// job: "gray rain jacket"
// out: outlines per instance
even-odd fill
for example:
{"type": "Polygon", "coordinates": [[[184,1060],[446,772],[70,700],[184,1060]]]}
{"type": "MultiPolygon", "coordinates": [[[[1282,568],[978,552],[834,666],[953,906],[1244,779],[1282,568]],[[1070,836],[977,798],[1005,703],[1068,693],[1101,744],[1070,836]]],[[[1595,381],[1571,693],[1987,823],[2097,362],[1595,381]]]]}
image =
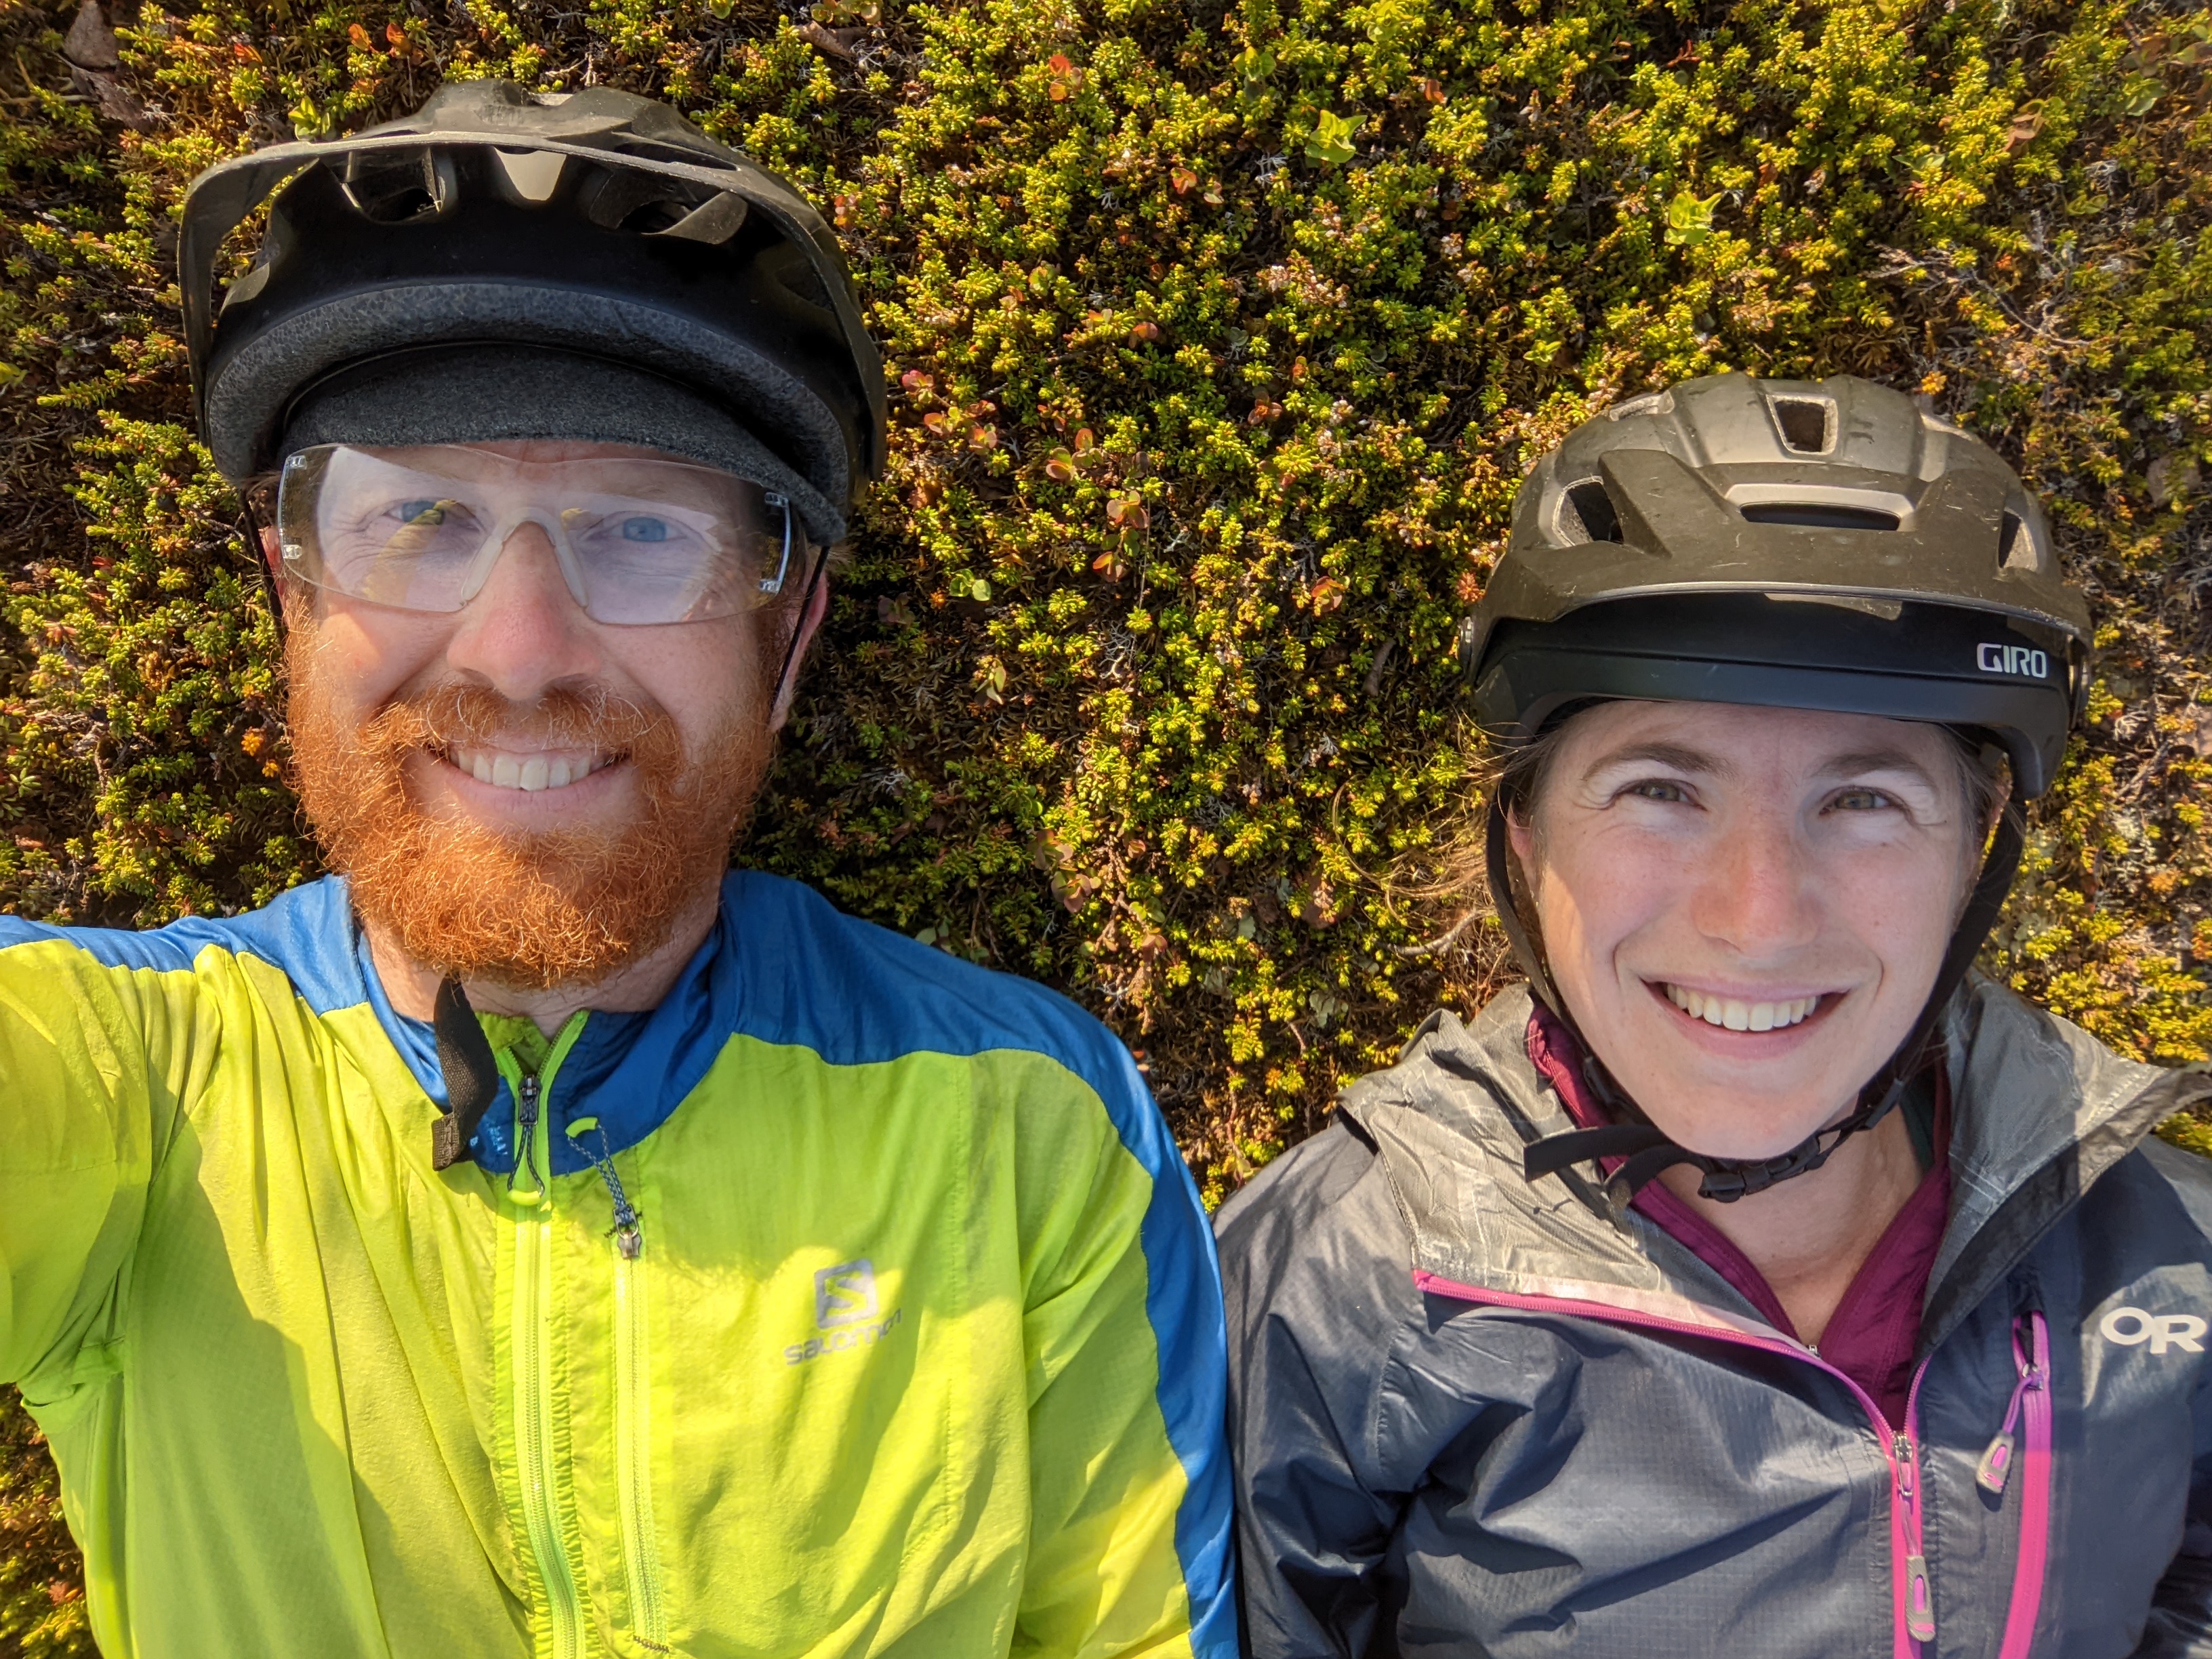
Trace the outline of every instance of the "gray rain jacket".
{"type": "Polygon", "coordinates": [[[1633,1210],[1617,1219],[1582,1170],[1524,1182],[1523,1145],[1574,1125],[1526,1055],[1527,993],[1501,994],[1472,1025],[1434,1014],[1395,1066],[1348,1089],[1339,1123],[1273,1164],[1224,1208],[1217,1224],[1231,1330],[1231,1398],[1248,1639],[1255,1656],[1425,1655],[1670,1659],[1711,1655],[2013,1659],[2212,1654],[2212,1167],[2145,1137],[2161,1117],[2211,1091],[2212,1079],[2124,1061],[2077,1029],[1978,980],[1948,1013],[1954,1206],[1929,1285],[1907,1420],[1891,1425],[1850,1379],[1769,1324],[1709,1266],[1633,1210]]]}

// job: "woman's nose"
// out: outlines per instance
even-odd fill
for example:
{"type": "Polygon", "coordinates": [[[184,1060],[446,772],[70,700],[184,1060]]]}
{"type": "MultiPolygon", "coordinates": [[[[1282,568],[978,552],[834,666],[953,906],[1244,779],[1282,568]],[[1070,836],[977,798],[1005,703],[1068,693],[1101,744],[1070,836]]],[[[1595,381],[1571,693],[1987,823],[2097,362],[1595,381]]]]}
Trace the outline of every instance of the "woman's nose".
{"type": "Polygon", "coordinates": [[[594,674],[601,664],[591,621],[570,592],[554,548],[542,526],[526,523],[511,534],[481,587],[464,608],[447,648],[447,667],[481,681],[514,703],[533,704],[555,684],[594,674]]]}
{"type": "Polygon", "coordinates": [[[1700,932],[1750,958],[1767,958],[1808,943],[1817,933],[1820,903],[1819,876],[1811,867],[1807,849],[1786,812],[1761,812],[1708,842],[1708,855],[1694,892],[1692,921],[1700,932]]]}

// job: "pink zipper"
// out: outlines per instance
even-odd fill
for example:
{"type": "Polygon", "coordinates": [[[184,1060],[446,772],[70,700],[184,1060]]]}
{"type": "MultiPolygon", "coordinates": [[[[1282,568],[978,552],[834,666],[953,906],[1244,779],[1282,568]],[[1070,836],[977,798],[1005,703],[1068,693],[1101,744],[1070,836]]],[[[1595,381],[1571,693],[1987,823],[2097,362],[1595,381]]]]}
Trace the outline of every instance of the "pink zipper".
{"type": "Polygon", "coordinates": [[[2022,1462],[2021,1530],[2013,1585],[1999,1659],[2027,1659],[2033,1645],[2047,1569],[2052,1456],[2052,1406],[2050,1392],[2049,1334],[2044,1316],[2037,1310],[2014,1321],[2013,1348],[2019,1380],[2003,1427],[1982,1461],[1985,1471],[2002,1444],[2008,1446],[1991,1491],[2001,1491],[2010,1464],[2009,1442],[2016,1410],[2023,1420],[2026,1443],[2022,1462]],[[2029,1340],[2023,1347],[2023,1326],[2029,1340]]]}
{"type": "Polygon", "coordinates": [[[1908,1394],[1905,1427],[1899,1437],[1897,1461],[1906,1538],[1904,1616],[1905,1632],[1917,1655],[1920,1645],[1934,1640],[1936,1631],[1931,1586],[1924,1555],[1922,1508],[1917,1463],[1917,1394],[1929,1362],[1924,1358],[1913,1375],[1908,1394]]]}
{"type": "MultiPolygon", "coordinates": [[[[1874,1423],[1892,1476],[1891,1531],[1896,1659],[1918,1659],[1935,1633],[1932,1599],[1921,1540],[1921,1511],[1917,1466],[1917,1398],[1929,1359],[1923,1358],[1911,1381],[1905,1431],[1893,1431],[1875,1401],[1853,1379],[1803,1345],[1780,1335],[1763,1336],[1734,1323],[1698,1322],[1623,1309],[1609,1303],[1571,1297],[1526,1295],[1477,1288],[1417,1269],[1413,1276],[1419,1290],[1474,1303],[1570,1315],[1723,1341],[1808,1362],[1844,1382],[1874,1423]]],[[[2036,1403],[2028,1403],[2030,1482],[2036,1457],[2036,1403]]],[[[2049,1431],[2046,1401],[2042,1427],[2042,1454],[2047,1499],[2049,1431]]],[[[1999,1659],[2022,1659],[2027,1650],[2012,1648],[2012,1625],[2008,1621],[2007,1644],[1999,1659]]],[[[2013,1617],[2020,1616],[2020,1592],[2016,1580],[2013,1617]]],[[[2043,1547],[2038,1543],[2038,1598],[2043,1547]]],[[[2031,1600],[2027,1625],[2032,1632],[2034,1605],[2031,1600]]]]}

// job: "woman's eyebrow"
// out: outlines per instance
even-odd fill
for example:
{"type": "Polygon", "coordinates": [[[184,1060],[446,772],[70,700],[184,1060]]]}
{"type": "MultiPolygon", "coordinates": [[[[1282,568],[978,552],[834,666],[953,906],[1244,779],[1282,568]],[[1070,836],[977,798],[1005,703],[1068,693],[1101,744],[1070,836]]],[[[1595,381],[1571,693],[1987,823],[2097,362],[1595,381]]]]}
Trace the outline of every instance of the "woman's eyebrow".
{"type": "Polygon", "coordinates": [[[1735,776],[1735,768],[1723,757],[1683,745],[1661,742],[1649,741],[1628,744],[1602,754],[1586,769],[1583,775],[1586,780],[1605,770],[1625,764],[1654,764],[1676,771],[1726,778],[1735,776]]]}
{"type": "Polygon", "coordinates": [[[1918,760],[1900,749],[1880,749],[1840,754],[1829,758],[1818,769],[1818,776],[1838,777],[1887,771],[1907,773],[1931,788],[1936,787],[1936,780],[1918,760]]]}

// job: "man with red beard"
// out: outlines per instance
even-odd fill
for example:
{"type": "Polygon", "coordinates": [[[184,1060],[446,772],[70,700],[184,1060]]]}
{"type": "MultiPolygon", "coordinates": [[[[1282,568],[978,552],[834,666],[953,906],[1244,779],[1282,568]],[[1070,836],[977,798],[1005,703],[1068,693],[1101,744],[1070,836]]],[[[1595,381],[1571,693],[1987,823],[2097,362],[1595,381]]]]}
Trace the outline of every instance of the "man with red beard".
{"type": "Polygon", "coordinates": [[[130,933],[0,921],[0,1377],[16,1381],[54,1447],[103,1652],[131,1655],[1180,1655],[1234,1653],[1218,1280],[1197,1196],[1125,1049],[1064,1000],[843,916],[796,884],[726,867],[827,600],[822,574],[883,448],[883,376],[826,227],[788,187],[655,103],[600,88],[555,100],[497,82],[447,88],[415,116],[342,142],[276,146],[212,169],[189,198],[179,255],[200,416],[216,462],[255,500],[286,626],[291,738],[299,793],[337,874],[252,914],[130,933]],[[259,258],[212,304],[222,240],[275,192],[259,258]]]}

